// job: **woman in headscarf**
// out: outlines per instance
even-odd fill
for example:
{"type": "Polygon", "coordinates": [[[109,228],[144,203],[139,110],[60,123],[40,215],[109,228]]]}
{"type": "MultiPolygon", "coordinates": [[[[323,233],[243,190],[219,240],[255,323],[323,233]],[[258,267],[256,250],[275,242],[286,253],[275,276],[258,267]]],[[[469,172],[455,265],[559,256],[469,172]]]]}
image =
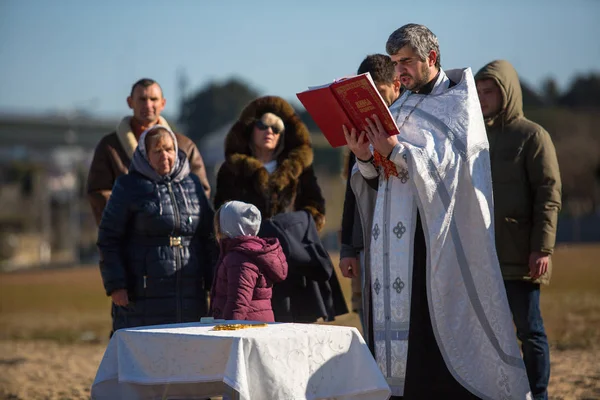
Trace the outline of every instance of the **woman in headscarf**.
{"type": "Polygon", "coordinates": [[[112,299],[113,332],[117,329],[140,326],[197,321],[207,313],[207,291],[211,286],[214,252],[214,239],[212,224],[214,214],[199,179],[191,173],[189,163],[184,153],[178,149],[176,137],[168,127],[157,125],[142,133],[128,173],[118,178],[103,214],[99,229],[98,245],[101,256],[100,270],[106,292],[112,299]]]}

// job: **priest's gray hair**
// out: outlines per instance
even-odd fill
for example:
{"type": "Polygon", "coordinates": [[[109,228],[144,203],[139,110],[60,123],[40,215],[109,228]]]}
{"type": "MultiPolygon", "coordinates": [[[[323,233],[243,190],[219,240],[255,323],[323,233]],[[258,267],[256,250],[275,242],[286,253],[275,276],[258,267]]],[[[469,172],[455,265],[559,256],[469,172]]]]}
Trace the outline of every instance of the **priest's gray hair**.
{"type": "Polygon", "coordinates": [[[401,49],[406,46],[410,46],[413,50],[421,59],[421,61],[425,61],[432,50],[436,52],[437,56],[435,67],[440,68],[441,62],[441,57],[439,49],[439,45],[437,37],[424,25],[410,23],[403,26],[395,31],[390,35],[386,44],[386,50],[389,55],[394,55],[401,49]]]}

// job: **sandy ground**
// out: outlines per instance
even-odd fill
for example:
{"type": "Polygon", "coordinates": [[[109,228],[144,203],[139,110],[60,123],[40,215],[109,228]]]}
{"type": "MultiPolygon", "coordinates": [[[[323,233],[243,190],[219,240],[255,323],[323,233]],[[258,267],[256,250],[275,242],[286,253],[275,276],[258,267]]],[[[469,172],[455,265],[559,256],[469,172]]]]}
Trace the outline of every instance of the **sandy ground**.
{"type": "MultiPolygon", "coordinates": [[[[0,274],[0,399],[24,400],[47,399],[89,399],[91,386],[106,346],[106,334],[110,321],[108,310],[109,301],[104,294],[97,268],[78,268],[70,270],[36,271],[25,273],[0,274]]],[[[551,351],[552,373],[549,391],[551,399],[576,399],[581,400],[600,399],[600,298],[598,290],[600,286],[600,271],[597,267],[600,256],[600,245],[587,246],[564,246],[559,248],[553,257],[555,269],[552,285],[543,289],[542,304],[545,325],[553,347],[551,351]]],[[[335,319],[334,324],[359,327],[357,314],[347,314],[335,319]]],[[[348,280],[339,278],[346,297],[350,298],[350,285],[348,280]]]]}
{"type": "Polygon", "coordinates": [[[80,344],[62,345],[52,341],[0,341],[0,398],[18,400],[41,399],[90,399],[90,387],[105,349],[105,345],[90,345],[80,344]]]}
{"type": "MultiPolygon", "coordinates": [[[[89,399],[91,385],[105,348],[105,344],[79,344],[63,345],[49,341],[16,341],[2,340],[0,344],[0,398],[16,400],[43,399],[89,399]]],[[[578,399],[583,400],[600,399],[600,353],[587,350],[552,351],[552,375],[550,387],[550,399],[578,399]]]]}

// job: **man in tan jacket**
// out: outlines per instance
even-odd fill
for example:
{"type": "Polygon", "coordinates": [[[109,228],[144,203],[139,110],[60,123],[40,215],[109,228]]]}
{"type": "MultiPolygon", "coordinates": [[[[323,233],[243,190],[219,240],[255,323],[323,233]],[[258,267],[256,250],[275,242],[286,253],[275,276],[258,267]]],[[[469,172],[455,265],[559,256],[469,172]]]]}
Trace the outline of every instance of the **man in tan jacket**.
{"type": "Polygon", "coordinates": [[[551,272],[551,255],[554,249],[558,216],[561,206],[561,180],[555,149],[548,132],[539,125],[525,118],[523,111],[522,92],[518,76],[513,66],[508,61],[498,60],[485,65],[475,77],[489,142],[493,190],[496,247],[510,307],[519,339],[522,343],[523,356],[532,393],[535,399],[547,399],[547,388],[550,372],[549,348],[540,310],[540,284],[549,284],[551,272]]]}
{"type": "MultiPolygon", "coordinates": [[[[103,211],[110,196],[114,182],[120,176],[127,173],[140,135],[147,129],[154,125],[159,124],[169,126],[166,120],[160,115],[166,105],[166,100],[163,96],[161,88],[157,82],[151,79],[144,78],[136,82],[132,87],[131,93],[127,100],[129,108],[133,110],[133,116],[124,117],[117,127],[116,131],[107,135],[100,141],[95,150],[88,177],[87,186],[88,197],[97,223],[99,226],[103,211]]],[[[191,172],[198,176],[204,188],[208,199],[210,192],[210,188],[201,155],[194,142],[187,137],[176,133],[178,148],[185,152],[190,162],[191,172]]]]}

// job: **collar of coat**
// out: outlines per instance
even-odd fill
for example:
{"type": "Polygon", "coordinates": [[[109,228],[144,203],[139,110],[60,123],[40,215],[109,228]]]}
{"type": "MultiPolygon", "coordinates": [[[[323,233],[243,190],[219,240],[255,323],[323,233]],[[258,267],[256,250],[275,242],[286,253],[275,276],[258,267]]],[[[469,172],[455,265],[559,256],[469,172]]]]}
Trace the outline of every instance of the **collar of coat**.
{"type": "Polygon", "coordinates": [[[270,112],[275,114],[282,119],[285,127],[285,132],[281,139],[284,143],[283,151],[277,158],[277,169],[270,175],[265,171],[259,174],[261,178],[259,184],[263,189],[280,190],[288,185],[292,180],[296,180],[304,170],[313,163],[313,153],[310,135],[308,130],[297,115],[294,110],[284,99],[274,96],[266,96],[257,99],[250,103],[242,112],[239,118],[227,134],[225,141],[225,161],[234,173],[242,175],[251,176],[260,169],[264,169],[263,164],[252,155],[250,148],[251,135],[254,123],[265,113],[270,112]]]}
{"type": "MultiPolygon", "coordinates": [[[[119,142],[130,159],[132,160],[135,149],[137,148],[138,142],[135,135],[132,130],[131,123],[132,117],[128,116],[123,118],[120,122],[117,127],[116,132],[119,142]]],[[[158,124],[165,126],[171,129],[167,122],[163,117],[159,117],[158,124]]]]}

